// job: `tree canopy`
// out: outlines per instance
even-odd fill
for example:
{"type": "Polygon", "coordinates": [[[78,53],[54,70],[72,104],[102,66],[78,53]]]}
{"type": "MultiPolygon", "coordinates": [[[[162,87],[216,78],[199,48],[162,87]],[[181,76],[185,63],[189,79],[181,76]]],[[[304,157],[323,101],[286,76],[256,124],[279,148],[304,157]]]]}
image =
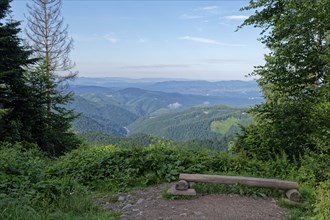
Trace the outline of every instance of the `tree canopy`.
{"type": "Polygon", "coordinates": [[[6,0],[0,2],[0,84],[0,140],[8,139],[18,141],[22,140],[28,137],[30,127],[29,123],[31,119],[30,115],[26,113],[30,106],[28,99],[28,88],[25,84],[24,76],[26,67],[35,61],[29,58],[33,51],[31,51],[21,45],[22,40],[18,36],[20,31],[19,27],[20,23],[11,19],[7,18],[10,13],[10,0],[6,0]]]}
{"type": "Polygon", "coordinates": [[[260,41],[271,51],[265,57],[265,65],[256,67],[251,75],[258,76],[258,83],[262,90],[265,99],[264,103],[253,108],[252,112],[256,118],[257,124],[248,129],[250,133],[246,133],[240,136],[239,149],[252,150],[264,149],[268,154],[284,152],[293,157],[298,157],[308,151],[317,151],[325,148],[329,149],[329,142],[324,141],[329,138],[330,129],[329,98],[329,82],[330,78],[329,67],[330,5],[330,0],[261,0],[257,1],[250,1],[250,5],[241,10],[257,10],[240,27],[251,25],[262,29],[260,41]],[[254,141],[250,142],[247,140],[252,139],[254,135],[254,141]]]}
{"type": "Polygon", "coordinates": [[[22,39],[18,37],[21,30],[19,28],[20,23],[9,19],[5,20],[10,11],[10,0],[0,2],[0,102],[0,141],[18,142],[23,142],[36,143],[44,151],[53,156],[57,156],[64,153],[69,150],[78,146],[79,142],[71,129],[71,122],[76,116],[72,110],[66,110],[65,105],[72,100],[72,94],[64,89],[61,84],[56,83],[55,76],[48,74],[47,69],[42,66],[36,67],[36,62],[38,59],[31,58],[35,51],[22,46],[22,39]]]}

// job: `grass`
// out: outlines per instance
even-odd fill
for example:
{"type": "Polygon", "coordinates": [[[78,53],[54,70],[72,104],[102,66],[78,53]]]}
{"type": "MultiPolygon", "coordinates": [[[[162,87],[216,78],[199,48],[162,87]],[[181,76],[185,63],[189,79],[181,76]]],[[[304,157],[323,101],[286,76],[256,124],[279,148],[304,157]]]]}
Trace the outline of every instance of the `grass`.
{"type": "Polygon", "coordinates": [[[280,198],[283,194],[278,190],[274,189],[270,189],[251,187],[239,185],[237,184],[233,185],[217,184],[198,183],[194,185],[195,190],[200,193],[209,194],[236,194],[244,196],[250,196],[255,198],[260,197],[271,197],[280,198]]]}
{"type": "Polygon", "coordinates": [[[211,131],[225,135],[233,125],[237,125],[238,122],[240,122],[240,120],[236,118],[232,117],[231,117],[227,119],[222,121],[213,121],[210,126],[211,126],[211,131]]]}

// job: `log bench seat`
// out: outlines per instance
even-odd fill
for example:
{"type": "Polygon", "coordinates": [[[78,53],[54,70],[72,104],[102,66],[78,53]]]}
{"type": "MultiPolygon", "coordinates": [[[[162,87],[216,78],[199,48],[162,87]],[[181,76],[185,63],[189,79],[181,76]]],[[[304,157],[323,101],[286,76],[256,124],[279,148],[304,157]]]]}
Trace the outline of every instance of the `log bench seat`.
{"type": "Polygon", "coordinates": [[[298,191],[299,187],[298,183],[290,181],[273,179],[236,176],[209,175],[201,174],[180,174],[178,183],[169,189],[168,193],[172,195],[196,195],[195,190],[191,188],[192,183],[196,182],[203,183],[224,184],[229,185],[233,185],[237,184],[247,186],[267,188],[272,188],[277,189],[286,190],[286,195],[290,201],[298,202],[301,201],[301,197],[298,191]]]}

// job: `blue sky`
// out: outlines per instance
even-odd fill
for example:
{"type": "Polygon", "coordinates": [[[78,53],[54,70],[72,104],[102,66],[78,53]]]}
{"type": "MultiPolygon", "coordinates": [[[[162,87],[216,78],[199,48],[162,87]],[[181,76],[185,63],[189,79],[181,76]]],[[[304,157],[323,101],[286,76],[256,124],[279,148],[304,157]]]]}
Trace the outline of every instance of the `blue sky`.
{"type": "MultiPolygon", "coordinates": [[[[258,40],[260,30],[248,27],[235,32],[237,26],[241,24],[250,12],[239,12],[240,8],[247,5],[249,1],[220,1],[177,1],[173,0],[163,1],[121,1],[105,0],[101,1],[87,0],[63,0],[62,16],[69,27],[68,31],[74,40],[74,48],[70,57],[76,64],[75,70],[79,71],[79,76],[94,77],[164,78],[178,78],[212,80],[252,80],[244,76],[253,70],[253,66],[263,64],[263,54],[267,52],[258,40]]],[[[14,19],[23,21],[21,28],[25,29],[24,14],[27,14],[26,5],[29,1],[15,0],[11,3],[14,19]]]]}

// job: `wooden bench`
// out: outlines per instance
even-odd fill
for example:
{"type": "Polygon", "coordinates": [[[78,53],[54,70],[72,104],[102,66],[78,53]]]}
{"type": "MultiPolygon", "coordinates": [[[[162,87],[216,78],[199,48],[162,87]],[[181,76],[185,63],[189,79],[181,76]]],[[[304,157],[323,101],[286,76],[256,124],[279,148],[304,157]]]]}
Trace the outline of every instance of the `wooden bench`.
{"type": "Polygon", "coordinates": [[[290,181],[273,179],[259,178],[248,177],[236,176],[226,176],[214,175],[192,174],[180,174],[178,183],[169,189],[168,193],[172,195],[196,195],[195,190],[191,188],[192,183],[196,182],[205,183],[225,184],[229,185],[233,185],[237,184],[247,186],[267,188],[273,188],[277,189],[286,190],[286,195],[290,201],[298,202],[301,201],[301,197],[298,191],[299,187],[297,183],[290,181]]]}

